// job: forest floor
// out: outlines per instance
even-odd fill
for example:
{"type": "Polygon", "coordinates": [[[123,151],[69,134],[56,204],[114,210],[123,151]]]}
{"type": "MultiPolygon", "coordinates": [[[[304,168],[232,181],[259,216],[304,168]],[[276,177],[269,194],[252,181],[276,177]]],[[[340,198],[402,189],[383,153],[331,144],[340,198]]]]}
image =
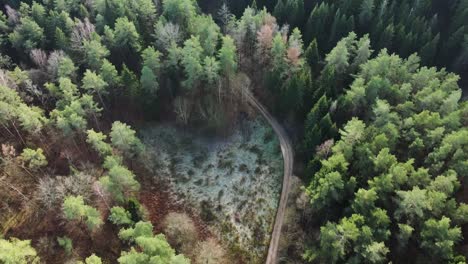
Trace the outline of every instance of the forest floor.
{"type": "Polygon", "coordinates": [[[211,137],[179,129],[170,124],[149,126],[140,129],[141,137],[147,148],[149,155],[148,167],[159,180],[165,179],[182,206],[184,203],[196,209],[203,222],[208,224],[210,231],[228,246],[231,252],[247,256],[243,261],[247,263],[264,263],[268,247],[280,196],[283,166],[279,142],[274,132],[265,120],[258,118],[254,120],[241,122],[228,137],[211,137]]]}

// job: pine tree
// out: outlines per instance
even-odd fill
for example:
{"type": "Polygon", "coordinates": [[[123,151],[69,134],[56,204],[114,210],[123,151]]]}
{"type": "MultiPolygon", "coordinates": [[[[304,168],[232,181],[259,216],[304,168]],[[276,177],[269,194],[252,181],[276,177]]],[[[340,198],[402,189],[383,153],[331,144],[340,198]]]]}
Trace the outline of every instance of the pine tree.
{"type": "Polygon", "coordinates": [[[35,264],[40,263],[40,259],[37,256],[36,250],[31,246],[31,240],[20,240],[16,238],[11,238],[8,240],[0,239],[0,254],[0,261],[3,263],[13,264],[14,263],[30,263],[35,264]]]}
{"type": "Polygon", "coordinates": [[[305,52],[304,57],[305,57],[307,62],[311,69],[311,71],[313,75],[318,74],[319,70],[320,58],[318,48],[317,40],[313,38],[313,40],[309,45],[305,52]]]}
{"type": "Polygon", "coordinates": [[[278,0],[277,3],[274,8],[273,13],[274,16],[280,23],[284,23],[286,21],[287,13],[286,7],[283,1],[285,0],[278,0]]]}
{"type": "Polygon", "coordinates": [[[426,65],[433,65],[434,59],[436,55],[438,44],[439,44],[440,36],[438,33],[433,39],[421,48],[420,53],[422,63],[426,65]]]}

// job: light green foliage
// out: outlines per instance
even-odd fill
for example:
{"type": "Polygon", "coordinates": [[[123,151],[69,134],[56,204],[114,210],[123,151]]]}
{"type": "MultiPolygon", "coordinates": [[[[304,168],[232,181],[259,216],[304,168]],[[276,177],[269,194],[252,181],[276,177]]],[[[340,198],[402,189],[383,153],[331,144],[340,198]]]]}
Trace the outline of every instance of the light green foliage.
{"type": "Polygon", "coordinates": [[[331,223],[328,223],[324,226],[322,226],[320,231],[321,235],[320,240],[321,248],[324,252],[324,257],[332,263],[336,263],[336,262],[344,257],[351,247],[352,243],[358,239],[359,233],[359,229],[354,221],[346,218],[345,217],[339,225],[331,223]]]}
{"type": "Polygon", "coordinates": [[[52,93],[69,102],[76,98],[78,95],[78,91],[77,87],[71,80],[71,79],[65,77],[61,77],[59,80],[59,84],[58,89],[53,86],[50,86],[55,88],[53,89],[49,89],[52,93]]]}
{"type": "Polygon", "coordinates": [[[395,156],[390,154],[389,152],[390,152],[388,148],[383,148],[379,153],[373,160],[375,166],[375,170],[379,172],[385,172],[389,170],[391,166],[392,166],[397,163],[396,157],[395,156]]]}
{"type": "Polygon", "coordinates": [[[224,36],[222,39],[222,46],[219,51],[218,56],[220,64],[221,69],[226,77],[231,77],[237,70],[237,66],[236,47],[233,40],[230,36],[224,36]]]}
{"type": "Polygon", "coordinates": [[[219,79],[220,64],[219,63],[214,57],[205,57],[203,64],[205,77],[204,77],[208,84],[215,84],[219,79]]]}
{"type": "Polygon", "coordinates": [[[450,170],[444,175],[437,176],[430,184],[428,188],[429,190],[438,191],[443,193],[449,196],[453,195],[455,191],[459,188],[460,184],[459,180],[458,182],[456,171],[450,170]]]}
{"type": "Polygon", "coordinates": [[[364,134],[365,126],[364,122],[358,119],[354,118],[348,122],[345,126],[344,129],[339,131],[340,134],[342,139],[345,143],[350,145],[352,146],[357,143],[362,139],[364,134]]]}
{"type": "Polygon", "coordinates": [[[88,264],[102,264],[102,262],[101,258],[100,258],[94,254],[92,254],[92,255],[85,259],[85,263],[88,264]]]}
{"type": "Polygon", "coordinates": [[[326,63],[326,67],[333,68],[338,78],[342,78],[344,74],[349,72],[353,72],[357,70],[361,64],[366,63],[372,52],[372,50],[370,47],[369,35],[365,35],[361,38],[359,40],[354,32],[350,32],[347,37],[341,39],[333,49],[326,55],[325,59],[326,63]]]}
{"type": "Polygon", "coordinates": [[[34,20],[29,17],[21,18],[19,25],[16,26],[14,31],[9,34],[9,39],[13,46],[14,47],[19,50],[23,50],[23,49],[27,52],[33,49],[41,46],[44,39],[44,29],[39,26],[34,20]]]}
{"type": "Polygon", "coordinates": [[[310,197],[312,205],[317,208],[324,208],[342,200],[346,194],[345,187],[351,187],[353,184],[353,179],[344,179],[343,174],[347,171],[348,163],[342,154],[331,156],[328,160],[322,161],[322,169],[311,182],[309,186],[306,190],[307,195],[310,197]]]}
{"type": "Polygon", "coordinates": [[[57,241],[60,246],[64,249],[67,255],[70,255],[72,253],[73,249],[73,243],[71,239],[67,237],[57,237],[57,241]]]}
{"type": "Polygon", "coordinates": [[[430,219],[425,222],[423,229],[421,232],[421,246],[427,249],[429,253],[437,258],[443,259],[447,260],[453,258],[453,248],[456,242],[458,242],[461,238],[461,229],[458,227],[451,227],[451,223],[450,219],[443,216],[441,220],[430,219]]]}
{"type": "Polygon", "coordinates": [[[427,163],[431,165],[431,169],[434,171],[439,171],[445,164],[450,166],[456,171],[458,175],[465,175],[468,171],[468,129],[465,128],[446,135],[442,140],[439,147],[435,149],[432,153],[430,153],[427,159],[427,163]]]}
{"type": "Polygon", "coordinates": [[[102,156],[106,156],[110,154],[111,154],[112,150],[111,146],[106,142],[105,141],[108,137],[101,132],[96,132],[92,129],[87,131],[87,137],[86,141],[102,156]]]}
{"type": "Polygon", "coordinates": [[[146,263],[150,263],[149,260],[149,256],[141,252],[137,252],[133,247],[131,250],[126,252],[122,252],[120,257],[118,258],[118,262],[121,264],[127,264],[146,263]]]}
{"type": "Polygon", "coordinates": [[[184,73],[185,71],[186,78],[183,84],[187,89],[191,89],[198,84],[201,80],[203,76],[203,72],[202,57],[203,48],[201,47],[200,42],[198,37],[193,36],[184,42],[184,46],[182,50],[182,56],[181,63],[184,68],[184,73]]]}
{"type": "MultiPolygon", "coordinates": [[[[92,115],[95,117],[102,109],[99,108],[90,95],[82,95],[80,98],[73,94],[77,86],[73,85],[68,87],[73,88],[73,93],[58,102],[58,107],[51,112],[51,119],[54,120],[56,126],[63,131],[64,134],[69,135],[75,131],[82,132],[86,131],[87,122],[86,118],[92,115]]],[[[67,91],[68,94],[71,91],[67,91]]]]}
{"type": "Polygon", "coordinates": [[[40,263],[39,257],[37,257],[37,254],[34,248],[30,246],[31,240],[20,240],[16,238],[11,238],[8,240],[0,239],[0,262],[7,264],[29,264],[40,263]]]}
{"type": "Polygon", "coordinates": [[[44,111],[40,108],[35,106],[29,107],[25,104],[20,104],[17,108],[17,117],[23,129],[33,134],[40,132],[44,126],[48,121],[44,115],[44,111]]]}
{"type": "Polygon", "coordinates": [[[85,40],[83,43],[83,47],[85,58],[85,60],[87,64],[91,69],[96,70],[102,67],[103,66],[102,64],[105,57],[109,56],[110,52],[109,51],[105,46],[101,44],[101,39],[98,35],[94,35],[94,38],[89,40],[85,40]]]}
{"type": "Polygon", "coordinates": [[[286,67],[286,63],[285,59],[286,53],[286,45],[281,34],[277,33],[273,39],[271,51],[272,63],[273,69],[281,73],[285,71],[286,67]]]}
{"type": "Polygon", "coordinates": [[[25,165],[29,168],[33,170],[36,170],[47,165],[48,163],[46,158],[41,148],[35,149],[37,150],[26,148],[25,148],[21,154],[21,158],[25,165]]]}
{"type": "Polygon", "coordinates": [[[377,199],[377,195],[376,191],[372,189],[368,190],[363,189],[359,189],[355,194],[355,198],[352,205],[353,210],[358,213],[364,215],[369,215],[369,210],[372,210],[375,206],[375,202],[377,199]]]}
{"type": "Polygon", "coordinates": [[[92,71],[88,70],[85,71],[82,83],[82,88],[92,94],[97,94],[100,96],[107,93],[106,89],[108,85],[99,75],[92,71]]]}
{"type": "Polygon", "coordinates": [[[148,67],[145,65],[142,69],[140,80],[140,84],[146,95],[153,97],[155,96],[158,90],[159,86],[158,82],[157,77],[153,71],[148,67]]]}
{"type": "Polygon", "coordinates": [[[113,43],[116,47],[121,48],[130,48],[138,52],[141,48],[140,40],[140,36],[138,32],[135,27],[134,23],[131,21],[129,21],[127,17],[122,17],[117,19],[115,24],[115,28],[113,32],[114,36],[113,43]]]}
{"type": "Polygon", "coordinates": [[[134,241],[138,237],[152,237],[153,233],[153,227],[151,223],[149,222],[145,222],[141,221],[137,223],[136,223],[134,227],[133,228],[121,229],[119,233],[119,237],[123,240],[127,240],[134,241]]]}
{"type": "Polygon", "coordinates": [[[159,71],[161,66],[160,63],[160,56],[161,56],[160,52],[156,50],[152,47],[151,46],[147,48],[142,52],[143,65],[147,67],[152,70],[155,74],[159,71]]]}
{"type": "Polygon", "coordinates": [[[128,225],[133,224],[133,221],[131,220],[131,216],[129,212],[124,209],[123,207],[115,206],[111,208],[111,213],[109,217],[109,220],[113,223],[117,225],[128,225]]]}
{"type": "Polygon", "coordinates": [[[126,198],[138,191],[141,185],[135,179],[135,175],[129,170],[126,167],[119,165],[110,168],[106,176],[100,178],[100,182],[113,197],[117,202],[125,202],[126,198]]]}
{"type": "Polygon", "coordinates": [[[123,164],[122,158],[121,156],[109,155],[110,156],[106,156],[103,164],[103,168],[108,169],[108,170],[112,168],[112,167],[119,166],[123,164]]]}
{"type": "Polygon", "coordinates": [[[397,237],[400,244],[400,247],[406,247],[407,244],[409,240],[413,233],[414,229],[412,226],[405,224],[398,224],[399,229],[397,237]]]}
{"type": "Polygon", "coordinates": [[[100,213],[94,208],[90,206],[85,204],[82,196],[67,196],[64,200],[62,207],[63,212],[66,219],[68,220],[85,221],[88,228],[93,231],[101,227],[103,223],[100,213]]]}
{"type": "Polygon", "coordinates": [[[183,56],[183,52],[182,48],[178,47],[176,43],[173,42],[169,48],[168,49],[168,55],[166,60],[165,63],[166,64],[168,69],[175,70],[179,68],[179,64],[181,61],[183,56]]]}
{"type": "Polygon", "coordinates": [[[154,236],[152,231],[153,227],[149,222],[137,222],[134,228],[122,229],[119,233],[119,237],[124,240],[129,240],[135,243],[138,247],[142,249],[142,252],[138,252],[132,247],[130,251],[122,252],[121,256],[117,261],[122,264],[141,263],[186,264],[191,262],[182,255],[175,255],[175,250],[171,248],[164,235],[161,234],[154,236]]]}
{"type": "Polygon", "coordinates": [[[418,189],[420,188],[416,187],[409,191],[398,191],[397,194],[399,198],[398,203],[398,207],[395,212],[395,216],[399,219],[407,219],[411,223],[419,219],[423,218],[426,210],[429,209],[429,204],[427,196],[427,191],[423,189],[418,189]]]}
{"type": "Polygon", "coordinates": [[[113,64],[111,63],[106,59],[104,59],[102,63],[102,65],[99,72],[99,75],[103,80],[105,82],[110,86],[114,86],[118,84],[120,82],[117,70],[113,64]]]}
{"type": "Polygon", "coordinates": [[[368,260],[371,263],[380,263],[385,262],[386,258],[386,256],[389,252],[389,250],[383,242],[373,242],[373,243],[367,246],[366,247],[365,251],[363,254],[364,258],[368,260]]]}
{"type": "Polygon", "coordinates": [[[344,73],[347,69],[349,65],[348,59],[349,60],[350,55],[346,45],[347,43],[348,42],[344,39],[339,42],[338,43],[334,49],[329,53],[325,59],[328,65],[329,65],[333,66],[337,73],[344,73]]]}
{"type": "Polygon", "coordinates": [[[468,222],[468,204],[464,203],[460,203],[459,207],[457,208],[453,217],[454,222],[459,225],[464,224],[468,222]]]}
{"type": "Polygon", "coordinates": [[[21,99],[16,91],[7,87],[0,85],[0,124],[7,126],[12,122],[18,120],[20,123],[22,128],[31,133],[34,134],[40,131],[47,122],[47,120],[43,112],[40,108],[36,107],[30,107],[23,103],[21,99]]]}
{"type": "Polygon", "coordinates": [[[142,54],[143,62],[143,66],[140,81],[142,87],[144,91],[144,94],[150,97],[155,97],[159,88],[158,80],[157,76],[158,76],[161,65],[160,58],[161,54],[152,47],[149,47],[144,50],[142,54]]]}
{"type": "Polygon", "coordinates": [[[210,15],[201,15],[194,17],[191,26],[190,33],[198,37],[201,43],[205,55],[210,56],[214,55],[218,42],[220,33],[220,29],[213,19],[210,15]]]}
{"type": "Polygon", "coordinates": [[[57,71],[57,77],[60,78],[71,78],[74,76],[76,69],[74,62],[68,57],[66,57],[68,56],[64,57],[60,60],[57,71]]]}
{"type": "Polygon", "coordinates": [[[196,12],[196,2],[193,0],[163,0],[162,2],[163,14],[168,20],[174,23],[181,25],[185,27],[191,24],[191,19],[195,16],[196,12]]]}
{"type": "Polygon", "coordinates": [[[112,146],[123,152],[124,154],[128,155],[139,154],[143,150],[143,146],[140,140],[135,136],[136,132],[129,126],[119,121],[117,121],[112,124],[112,128],[110,134],[112,146]]]}

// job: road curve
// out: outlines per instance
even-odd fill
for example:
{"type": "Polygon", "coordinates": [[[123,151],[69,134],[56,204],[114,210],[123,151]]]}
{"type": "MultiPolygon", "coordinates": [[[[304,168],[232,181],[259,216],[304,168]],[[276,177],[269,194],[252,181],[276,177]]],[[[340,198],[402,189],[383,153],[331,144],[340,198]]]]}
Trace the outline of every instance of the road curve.
{"type": "Polygon", "coordinates": [[[290,140],[285,131],[279,123],[253,95],[250,91],[246,91],[245,95],[249,103],[259,111],[267,120],[273,128],[279,139],[284,162],[284,173],[281,196],[277,211],[269,247],[266,264],[277,264],[277,254],[283,221],[290,190],[290,183],[293,172],[293,164],[294,160],[292,146],[290,140]]]}

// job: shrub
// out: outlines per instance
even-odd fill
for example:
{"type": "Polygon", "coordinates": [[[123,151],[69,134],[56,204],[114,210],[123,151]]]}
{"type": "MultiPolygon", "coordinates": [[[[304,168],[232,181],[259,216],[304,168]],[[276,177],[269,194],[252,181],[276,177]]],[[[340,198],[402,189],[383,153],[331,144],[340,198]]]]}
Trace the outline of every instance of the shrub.
{"type": "Polygon", "coordinates": [[[166,235],[168,242],[172,245],[177,249],[186,254],[190,252],[195,244],[198,238],[197,231],[193,221],[187,214],[183,213],[169,213],[166,217],[163,224],[164,226],[164,232],[166,235]]]}
{"type": "Polygon", "coordinates": [[[44,157],[43,151],[40,147],[36,150],[25,148],[22,153],[21,156],[22,161],[23,159],[24,165],[33,170],[36,170],[42,167],[47,165],[48,163],[45,156],[44,157]]]}
{"type": "Polygon", "coordinates": [[[100,227],[103,223],[100,213],[94,208],[84,203],[83,197],[79,196],[67,196],[64,200],[62,208],[64,215],[67,220],[76,220],[80,221],[85,220],[86,224],[91,231],[95,230],[100,227]]]}
{"type": "Polygon", "coordinates": [[[73,250],[73,244],[71,239],[65,236],[66,237],[58,237],[57,240],[58,244],[64,249],[67,255],[70,255],[73,250]]]}
{"type": "Polygon", "coordinates": [[[211,239],[209,239],[198,244],[198,245],[195,252],[195,264],[220,264],[227,263],[227,260],[225,258],[225,252],[223,248],[219,245],[215,239],[209,238],[211,239]]]}
{"type": "Polygon", "coordinates": [[[82,196],[85,201],[90,199],[93,194],[92,187],[93,182],[94,184],[94,178],[90,175],[84,172],[80,172],[69,176],[60,176],[44,178],[40,179],[37,189],[36,195],[36,199],[47,209],[51,209],[55,206],[62,202],[65,197],[70,195],[77,196],[82,196]]]}

